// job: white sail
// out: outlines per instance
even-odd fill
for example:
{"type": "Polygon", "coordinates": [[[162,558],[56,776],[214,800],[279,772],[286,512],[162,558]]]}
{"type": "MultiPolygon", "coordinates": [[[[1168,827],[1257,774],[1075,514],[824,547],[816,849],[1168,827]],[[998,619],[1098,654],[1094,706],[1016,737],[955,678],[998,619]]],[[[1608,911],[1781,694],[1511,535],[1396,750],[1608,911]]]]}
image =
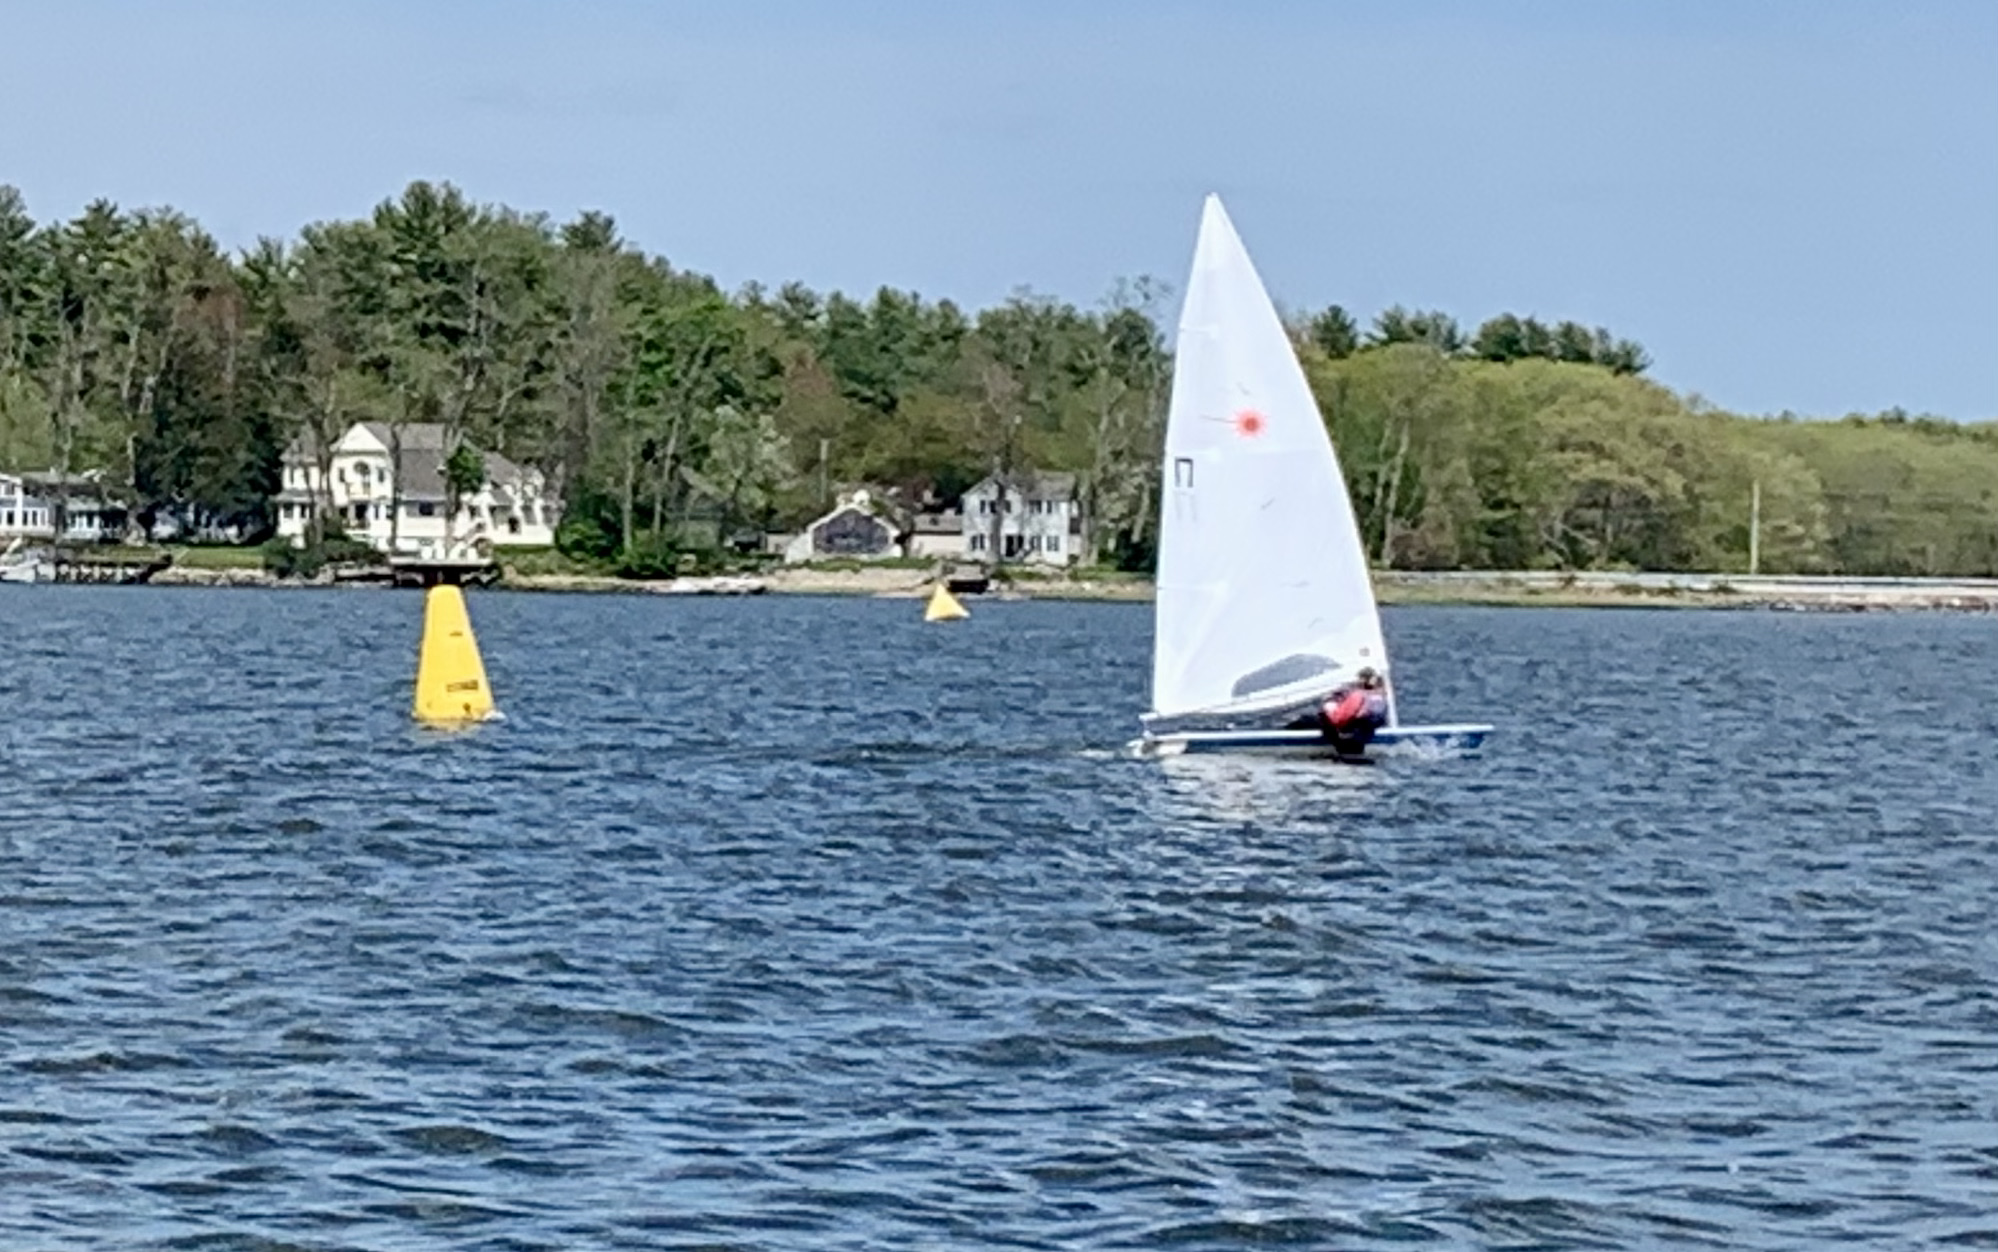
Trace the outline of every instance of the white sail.
{"type": "Polygon", "coordinates": [[[1190,713],[1249,714],[1299,704],[1349,679],[1365,666],[1387,674],[1387,659],[1365,554],[1348,494],[1327,431],[1281,321],[1217,197],[1209,196],[1205,206],[1179,327],[1163,469],[1152,696],[1154,718],[1190,713]]]}

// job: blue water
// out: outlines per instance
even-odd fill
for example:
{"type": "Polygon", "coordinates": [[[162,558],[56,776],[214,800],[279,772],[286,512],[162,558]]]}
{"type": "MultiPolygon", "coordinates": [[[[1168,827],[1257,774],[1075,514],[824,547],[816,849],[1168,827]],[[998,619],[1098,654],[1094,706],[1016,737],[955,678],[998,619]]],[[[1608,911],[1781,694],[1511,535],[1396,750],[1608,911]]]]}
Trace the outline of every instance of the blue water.
{"type": "Polygon", "coordinates": [[[1141,606],[980,602],[968,623],[925,628],[912,602],[472,595],[472,609],[507,722],[448,737],[406,721],[420,599],[410,594],[0,586],[0,1248],[592,1248],[1956,1248],[1998,1245],[1997,665],[1988,617],[1422,610],[1388,616],[1405,718],[1499,722],[1481,757],[1360,769],[1221,758],[1141,763],[1117,755],[1144,700],[1150,614],[1141,606]]]}

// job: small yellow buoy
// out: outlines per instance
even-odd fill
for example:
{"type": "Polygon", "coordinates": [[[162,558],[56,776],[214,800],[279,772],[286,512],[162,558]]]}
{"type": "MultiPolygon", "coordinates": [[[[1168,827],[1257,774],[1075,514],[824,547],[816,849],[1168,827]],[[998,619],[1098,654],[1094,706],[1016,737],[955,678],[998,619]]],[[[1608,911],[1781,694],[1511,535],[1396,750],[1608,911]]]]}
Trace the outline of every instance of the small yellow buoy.
{"type": "Polygon", "coordinates": [[[460,726],[494,717],[494,704],[460,587],[440,584],[427,592],[413,711],[416,721],[435,726],[460,726]]]}
{"type": "Polygon", "coordinates": [[[928,602],[924,616],[926,622],[961,620],[969,616],[968,611],[943,583],[939,583],[935,588],[928,602]]]}

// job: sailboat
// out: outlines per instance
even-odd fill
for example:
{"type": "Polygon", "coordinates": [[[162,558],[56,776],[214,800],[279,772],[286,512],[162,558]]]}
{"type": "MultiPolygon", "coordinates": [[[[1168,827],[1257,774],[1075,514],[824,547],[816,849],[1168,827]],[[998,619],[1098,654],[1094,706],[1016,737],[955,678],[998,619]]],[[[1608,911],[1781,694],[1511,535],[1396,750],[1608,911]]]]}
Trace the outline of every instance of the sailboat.
{"type": "Polygon", "coordinates": [[[1163,462],[1151,708],[1134,750],[1148,757],[1231,750],[1337,757],[1335,746],[1315,729],[1289,729],[1313,714],[1322,698],[1372,670],[1386,680],[1389,716],[1368,751],[1420,746],[1440,750],[1476,748],[1492,728],[1484,724],[1402,726],[1394,712],[1392,675],[1363,545],[1334,449],[1287,333],[1220,201],[1207,197],[1179,327],[1163,462]]]}

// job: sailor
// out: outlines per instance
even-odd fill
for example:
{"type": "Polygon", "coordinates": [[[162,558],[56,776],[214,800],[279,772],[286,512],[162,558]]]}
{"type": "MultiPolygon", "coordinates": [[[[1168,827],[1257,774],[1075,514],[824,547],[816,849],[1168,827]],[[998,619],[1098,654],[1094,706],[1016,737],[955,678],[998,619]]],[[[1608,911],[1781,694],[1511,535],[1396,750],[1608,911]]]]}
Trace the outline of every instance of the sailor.
{"type": "Polygon", "coordinates": [[[1359,671],[1353,684],[1334,690],[1320,705],[1317,719],[1321,733],[1334,744],[1342,756],[1359,756],[1388,717],[1388,703],[1384,680],[1372,667],[1364,667],[1359,671]]]}

